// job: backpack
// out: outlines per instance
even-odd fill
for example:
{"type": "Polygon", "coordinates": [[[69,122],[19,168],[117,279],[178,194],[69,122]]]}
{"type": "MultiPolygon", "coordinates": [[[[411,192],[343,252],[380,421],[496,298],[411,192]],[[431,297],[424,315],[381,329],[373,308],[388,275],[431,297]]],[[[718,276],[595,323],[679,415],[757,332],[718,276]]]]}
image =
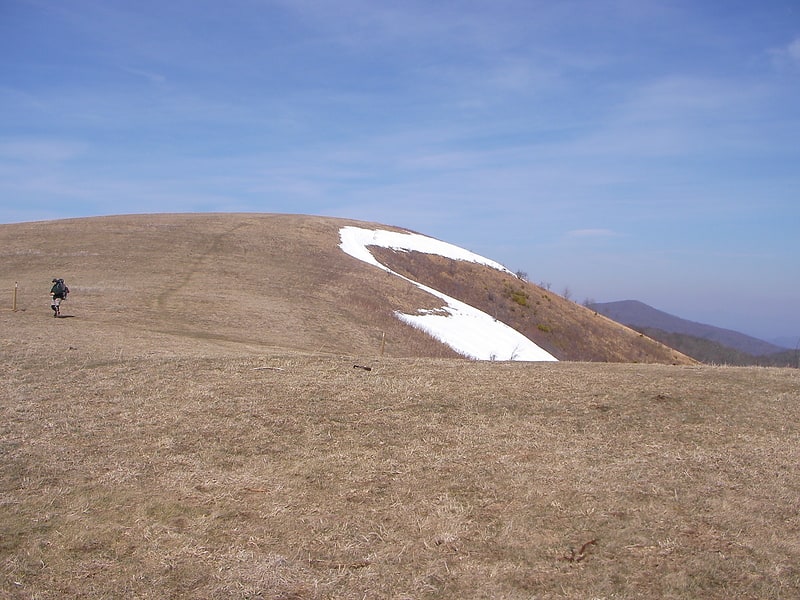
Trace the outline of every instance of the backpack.
{"type": "Polygon", "coordinates": [[[55,295],[63,295],[67,292],[67,288],[63,280],[64,279],[58,279],[54,285],[52,290],[55,295]]]}

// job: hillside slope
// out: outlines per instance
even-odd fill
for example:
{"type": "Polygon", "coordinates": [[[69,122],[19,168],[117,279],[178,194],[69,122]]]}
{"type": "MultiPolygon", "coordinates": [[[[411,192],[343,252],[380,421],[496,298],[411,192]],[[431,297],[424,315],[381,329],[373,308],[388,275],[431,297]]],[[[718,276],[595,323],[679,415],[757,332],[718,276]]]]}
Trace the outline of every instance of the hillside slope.
{"type": "MultiPolygon", "coordinates": [[[[227,355],[231,353],[260,354],[276,350],[372,356],[425,357],[455,357],[455,351],[395,318],[394,312],[438,308],[442,302],[402,279],[351,258],[338,247],[340,228],[346,225],[375,227],[379,225],[334,218],[273,214],[176,214],[168,215],[131,215],[0,225],[0,245],[4,267],[0,276],[0,289],[13,290],[16,281],[18,311],[2,319],[32,339],[52,338],[55,349],[81,348],[146,355],[227,355]],[[73,291],[62,312],[66,318],[53,320],[47,304],[51,277],[64,277],[73,291]]],[[[561,360],[690,363],[688,358],[629,329],[529,283],[487,267],[432,256],[375,249],[397,271],[421,277],[425,283],[474,305],[516,328],[561,360]]]]}

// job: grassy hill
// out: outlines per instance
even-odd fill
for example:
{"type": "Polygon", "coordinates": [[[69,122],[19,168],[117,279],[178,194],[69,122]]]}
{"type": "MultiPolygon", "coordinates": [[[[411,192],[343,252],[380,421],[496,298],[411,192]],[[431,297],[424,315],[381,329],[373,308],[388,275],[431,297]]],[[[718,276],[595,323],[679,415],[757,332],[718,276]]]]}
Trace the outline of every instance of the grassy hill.
{"type": "MultiPolygon", "coordinates": [[[[407,282],[353,259],[338,248],[340,227],[349,224],[372,227],[376,225],[338,219],[292,215],[222,215],[139,215],[81,219],[0,226],[4,265],[0,280],[0,289],[10,290],[19,282],[18,304],[27,317],[19,319],[19,327],[47,312],[49,281],[54,276],[64,277],[73,292],[63,311],[75,319],[69,322],[71,345],[91,346],[102,337],[104,344],[116,343],[121,350],[137,348],[156,354],[192,350],[203,356],[227,349],[258,352],[273,348],[373,356],[383,350],[388,357],[456,357],[454,351],[396,319],[394,312],[440,307],[442,302],[407,282]]],[[[514,327],[561,360],[690,363],[689,358],[606,318],[515,277],[487,267],[422,254],[381,250],[380,255],[392,268],[480,308],[514,327]]]]}
{"type": "MultiPolygon", "coordinates": [[[[129,216],[0,227],[3,257],[0,284],[7,289],[20,281],[19,310],[0,312],[0,598],[265,598],[278,599],[447,598],[791,598],[800,596],[797,463],[800,458],[800,370],[592,362],[526,363],[467,361],[394,319],[391,309],[412,310],[430,300],[406,282],[332,251],[340,221],[300,216],[129,216]],[[50,317],[46,292],[53,275],[63,275],[75,290],[60,320],[50,317]],[[381,332],[389,340],[380,354],[381,332]]],[[[540,308],[549,302],[528,287],[529,313],[516,287],[507,308],[543,324],[557,323],[540,308]]],[[[460,283],[459,264],[444,276],[410,260],[405,267],[460,283]]],[[[505,294],[502,287],[486,296],[490,306],[505,294]]]]}

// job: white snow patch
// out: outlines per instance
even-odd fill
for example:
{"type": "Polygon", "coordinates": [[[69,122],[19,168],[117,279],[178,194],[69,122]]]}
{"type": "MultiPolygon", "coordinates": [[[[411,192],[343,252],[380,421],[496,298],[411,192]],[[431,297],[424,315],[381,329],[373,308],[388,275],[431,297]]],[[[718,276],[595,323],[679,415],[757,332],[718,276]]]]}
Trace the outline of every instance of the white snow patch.
{"type": "Polygon", "coordinates": [[[443,256],[451,259],[479,263],[504,272],[511,273],[508,269],[496,262],[454,245],[418,234],[395,232],[377,229],[373,230],[349,226],[340,229],[340,248],[346,253],[364,262],[382,269],[409,282],[444,301],[446,305],[435,311],[421,311],[413,316],[395,311],[395,315],[401,320],[425,332],[467,357],[479,360],[554,361],[558,360],[517,331],[478,309],[401,275],[382,264],[369,251],[368,246],[375,246],[402,251],[415,251],[443,256]]]}

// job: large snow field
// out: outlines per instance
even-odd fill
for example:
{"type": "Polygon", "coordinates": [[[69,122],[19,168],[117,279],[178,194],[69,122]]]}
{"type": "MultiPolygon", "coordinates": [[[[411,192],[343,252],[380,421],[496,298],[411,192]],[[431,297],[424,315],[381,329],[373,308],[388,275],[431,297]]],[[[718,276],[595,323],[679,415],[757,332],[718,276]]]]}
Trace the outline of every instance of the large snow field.
{"type": "Polygon", "coordinates": [[[427,333],[466,357],[482,360],[553,361],[557,359],[517,331],[480,310],[444,294],[437,290],[398,274],[379,262],[369,250],[369,245],[401,251],[415,251],[442,256],[451,259],[479,263],[498,270],[511,273],[507,268],[496,262],[454,245],[419,234],[347,226],[340,229],[340,248],[346,253],[364,262],[384,270],[409,282],[444,301],[444,305],[439,309],[431,311],[420,310],[417,314],[405,314],[395,310],[395,315],[401,320],[427,333]]]}

